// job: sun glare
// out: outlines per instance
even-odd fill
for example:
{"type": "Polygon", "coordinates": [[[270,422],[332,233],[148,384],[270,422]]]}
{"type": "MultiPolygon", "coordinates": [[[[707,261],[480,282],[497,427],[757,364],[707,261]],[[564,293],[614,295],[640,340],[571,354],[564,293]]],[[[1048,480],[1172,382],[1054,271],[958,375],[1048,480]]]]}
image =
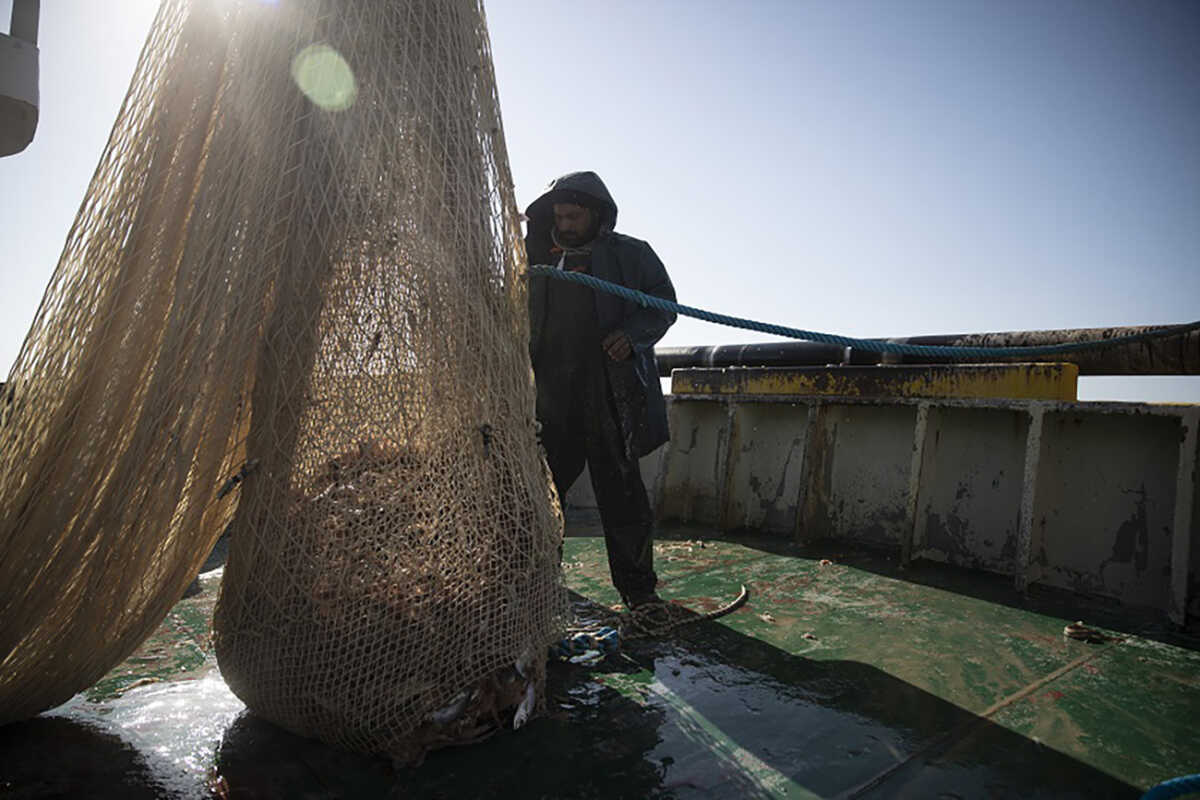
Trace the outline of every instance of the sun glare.
{"type": "Polygon", "coordinates": [[[332,47],[323,44],[309,45],[294,58],[292,65],[292,75],[298,86],[311,101],[323,109],[331,111],[342,111],[352,106],[357,96],[357,88],[353,72],[345,59],[332,47]]]}

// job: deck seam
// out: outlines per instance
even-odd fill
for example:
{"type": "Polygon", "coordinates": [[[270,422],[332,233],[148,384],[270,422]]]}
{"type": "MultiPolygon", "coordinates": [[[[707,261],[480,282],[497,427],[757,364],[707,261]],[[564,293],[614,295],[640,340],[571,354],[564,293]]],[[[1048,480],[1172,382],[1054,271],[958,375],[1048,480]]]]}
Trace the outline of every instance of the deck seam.
{"type": "Polygon", "coordinates": [[[919,758],[945,749],[954,744],[967,738],[977,726],[988,720],[998,712],[1109,652],[1115,647],[1125,642],[1126,638],[1120,638],[1101,646],[1057,669],[997,702],[977,715],[929,741],[902,760],[882,771],[865,782],[837,796],[851,800],[878,786],[905,766],[919,758]]]}

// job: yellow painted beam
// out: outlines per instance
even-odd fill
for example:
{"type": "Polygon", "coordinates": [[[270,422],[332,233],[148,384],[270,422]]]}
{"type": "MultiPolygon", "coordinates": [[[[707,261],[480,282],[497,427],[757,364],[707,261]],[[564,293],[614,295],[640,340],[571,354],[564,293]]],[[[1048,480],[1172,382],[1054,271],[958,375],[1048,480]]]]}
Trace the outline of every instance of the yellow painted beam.
{"type": "Polygon", "coordinates": [[[680,369],[672,372],[672,393],[677,394],[721,394],[919,398],[1021,399],[1072,401],[1077,399],[1078,366],[1066,363],[1029,363],[1025,364],[1003,364],[812,367],[748,367],[680,369]]]}

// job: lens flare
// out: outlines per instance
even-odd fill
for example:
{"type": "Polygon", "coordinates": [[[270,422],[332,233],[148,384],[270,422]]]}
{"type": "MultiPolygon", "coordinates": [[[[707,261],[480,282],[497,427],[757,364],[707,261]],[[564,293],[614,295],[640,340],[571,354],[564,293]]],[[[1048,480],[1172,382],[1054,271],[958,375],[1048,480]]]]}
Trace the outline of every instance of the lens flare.
{"type": "Polygon", "coordinates": [[[354,104],[357,94],[357,87],[353,72],[347,61],[332,47],[322,44],[315,44],[307,47],[294,58],[291,69],[293,77],[302,92],[315,104],[324,110],[333,111],[346,110],[354,104]]]}

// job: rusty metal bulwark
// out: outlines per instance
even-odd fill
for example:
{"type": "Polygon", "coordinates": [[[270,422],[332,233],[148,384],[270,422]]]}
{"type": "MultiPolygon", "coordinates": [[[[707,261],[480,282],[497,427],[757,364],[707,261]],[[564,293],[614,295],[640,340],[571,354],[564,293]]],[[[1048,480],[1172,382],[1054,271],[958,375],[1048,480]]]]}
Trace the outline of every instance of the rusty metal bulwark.
{"type": "Polygon", "coordinates": [[[751,395],[960,398],[998,398],[1073,401],[1077,398],[1077,366],[1061,363],[1041,364],[1020,364],[888,365],[883,366],[693,368],[675,370],[672,375],[672,395],[751,395]]]}
{"type": "MultiPolygon", "coordinates": [[[[673,369],[698,367],[867,365],[883,363],[902,364],[934,364],[955,363],[955,359],[911,356],[883,357],[879,354],[804,341],[664,348],[655,349],[660,375],[668,377],[673,369]]],[[[1041,359],[1077,364],[1081,376],[1116,375],[1200,375],[1200,329],[1189,333],[1166,336],[1152,340],[1075,352],[1041,359]]],[[[922,345],[989,347],[1028,347],[1074,342],[1106,340],[1153,331],[1164,326],[1145,326],[937,335],[886,339],[893,342],[922,345]]],[[[1026,356],[995,357],[988,361],[1011,363],[1030,360],[1026,356]]]]}

